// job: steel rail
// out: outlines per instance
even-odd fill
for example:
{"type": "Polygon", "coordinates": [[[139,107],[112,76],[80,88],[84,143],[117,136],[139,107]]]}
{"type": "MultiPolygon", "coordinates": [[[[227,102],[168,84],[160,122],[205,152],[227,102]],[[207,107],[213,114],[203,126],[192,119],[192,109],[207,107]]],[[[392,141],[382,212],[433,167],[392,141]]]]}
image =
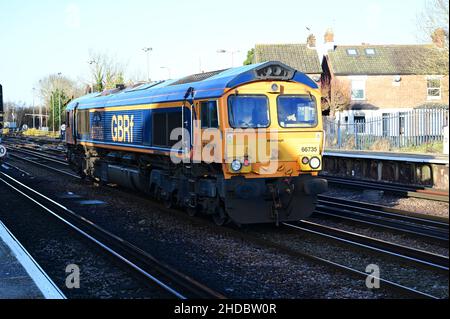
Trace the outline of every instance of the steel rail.
{"type": "MultiPolygon", "coordinates": [[[[304,252],[299,251],[282,244],[265,239],[230,228],[220,228],[219,231],[231,236],[235,236],[259,246],[271,248],[295,258],[301,258],[309,260],[312,262],[326,266],[359,279],[364,285],[368,276],[368,273],[359,270],[330,260],[304,252]]],[[[430,299],[441,299],[438,297],[418,290],[380,277],[376,277],[380,282],[380,287],[386,287],[398,292],[407,297],[413,298],[430,299]]],[[[180,213],[180,209],[168,208],[159,202],[146,198],[152,205],[160,210],[171,214],[180,213]]],[[[193,217],[186,216],[183,217],[190,219],[193,217]]]]}
{"type": "MultiPolygon", "coordinates": [[[[241,235],[250,241],[262,246],[270,247],[295,258],[304,258],[316,263],[335,269],[338,271],[342,272],[359,279],[364,285],[369,274],[359,270],[339,263],[334,261],[303,252],[287,247],[284,245],[249,235],[241,235]]],[[[441,299],[438,297],[430,294],[383,278],[381,277],[375,277],[373,278],[379,280],[380,286],[384,288],[386,287],[400,293],[404,296],[409,298],[426,299],[441,299]]]]}
{"type": "Polygon", "coordinates": [[[16,147],[6,146],[6,147],[9,151],[21,153],[39,158],[41,158],[50,161],[60,164],[60,165],[69,166],[69,163],[65,160],[59,159],[53,156],[46,155],[38,152],[16,147]]]}
{"type": "Polygon", "coordinates": [[[449,202],[449,198],[448,193],[436,191],[428,189],[421,189],[417,187],[409,187],[404,185],[394,184],[379,182],[375,182],[352,179],[347,178],[343,178],[331,176],[322,176],[327,179],[330,184],[344,185],[344,186],[352,188],[358,188],[364,187],[364,188],[380,190],[386,191],[391,193],[398,194],[403,196],[412,197],[437,201],[449,202]]]}
{"type": "Polygon", "coordinates": [[[359,234],[307,221],[301,221],[295,224],[289,223],[283,223],[284,226],[296,229],[317,235],[321,237],[325,237],[336,241],[370,250],[411,262],[415,263],[430,269],[448,273],[449,269],[449,257],[431,253],[421,250],[366,236],[359,234]]]}
{"type": "Polygon", "coordinates": [[[422,237],[427,238],[448,244],[449,240],[449,231],[441,228],[426,227],[419,225],[402,222],[396,220],[374,215],[361,213],[347,208],[339,208],[332,206],[317,204],[314,214],[316,215],[342,219],[378,227],[411,234],[422,237]]]}
{"type": "Polygon", "coordinates": [[[86,238],[105,251],[125,264],[133,270],[144,276],[148,280],[172,294],[176,297],[181,299],[194,298],[212,298],[225,299],[225,296],[209,288],[190,277],[178,271],[139,248],[134,245],[102,228],[91,221],[77,214],[68,208],[58,203],[24,184],[3,172],[0,172],[0,181],[36,204],[48,212],[81,235],[86,238]],[[162,276],[164,279],[157,278],[162,276]],[[173,286],[177,286],[176,290],[173,286]]]}
{"type": "Polygon", "coordinates": [[[317,202],[321,204],[336,205],[339,207],[348,207],[369,214],[374,214],[374,215],[387,217],[403,221],[434,227],[445,229],[449,229],[449,218],[407,211],[385,206],[365,202],[357,201],[322,195],[319,195],[317,202]]]}
{"type": "MultiPolygon", "coordinates": [[[[339,271],[347,273],[352,276],[358,277],[363,283],[367,278],[368,274],[364,272],[326,259],[306,253],[300,252],[285,246],[266,240],[261,239],[256,237],[240,233],[236,234],[260,245],[267,246],[277,249],[291,256],[305,258],[317,263],[337,269],[339,271]]],[[[394,290],[398,291],[406,296],[417,298],[439,299],[439,297],[402,285],[383,278],[374,278],[378,279],[383,287],[388,287],[394,290]]],[[[164,211],[168,211],[173,212],[173,209],[164,207],[162,204],[152,201],[151,201],[155,206],[164,211]]],[[[230,229],[229,231],[235,232],[230,229]]]]}
{"type": "Polygon", "coordinates": [[[71,172],[58,169],[49,165],[44,164],[27,158],[21,157],[17,155],[10,153],[9,152],[9,156],[17,159],[23,161],[27,162],[34,165],[40,166],[58,173],[66,175],[72,177],[72,178],[81,179],[81,176],[78,175],[71,172]]]}

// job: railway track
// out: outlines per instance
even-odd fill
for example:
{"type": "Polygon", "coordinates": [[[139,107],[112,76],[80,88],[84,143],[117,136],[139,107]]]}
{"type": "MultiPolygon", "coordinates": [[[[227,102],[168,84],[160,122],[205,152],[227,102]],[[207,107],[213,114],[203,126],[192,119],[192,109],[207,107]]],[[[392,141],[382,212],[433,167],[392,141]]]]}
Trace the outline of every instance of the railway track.
{"type": "Polygon", "coordinates": [[[449,226],[448,219],[403,211],[396,209],[368,203],[346,200],[322,195],[318,197],[315,215],[341,219],[362,223],[374,226],[407,233],[441,242],[448,245],[449,239],[449,226]]]}
{"type": "MultiPolygon", "coordinates": [[[[325,230],[325,226],[306,222],[300,222],[300,224],[284,224],[285,227],[298,229],[303,228],[302,230],[311,234],[322,236],[330,240],[343,242],[353,246],[361,247],[407,261],[418,264],[426,268],[448,273],[448,257],[433,254],[408,247],[402,246],[353,233],[347,232],[337,229],[332,229],[329,227],[325,230]]],[[[282,252],[295,257],[308,259],[316,263],[322,264],[359,279],[364,283],[367,278],[367,273],[340,263],[313,255],[295,250],[286,246],[237,232],[234,235],[240,236],[257,244],[272,247],[282,252]]],[[[387,287],[398,292],[402,295],[409,298],[426,298],[437,299],[437,297],[425,292],[382,278],[378,278],[382,287],[387,287]]],[[[394,209],[386,208],[385,214],[395,214],[399,215],[399,219],[404,220],[410,218],[419,218],[424,216],[399,211],[394,209]]],[[[155,207],[161,210],[173,213],[175,209],[164,207],[164,205],[150,200],[155,207]]],[[[319,203],[331,202],[330,198],[321,195],[319,203]]],[[[335,204],[348,205],[350,201],[340,200],[335,200],[335,204]]],[[[424,220],[434,226],[442,221],[424,220]]],[[[373,211],[374,207],[363,206],[362,208],[373,211]]],[[[212,298],[223,298],[220,294],[212,298]]],[[[232,230],[225,230],[226,232],[230,231],[235,232],[232,230]]],[[[360,203],[370,205],[372,204],[360,203]]]]}
{"type": "Polygon", "coordinates": [[[164,263],[158,260],[146,252],[123,239],[109,232],[82,216],[22,183],[4,172],[0,172],[0,182],[1,182],[46,211],[63,223],[90,241],[105,253],[110,255],[118,260],[125,268],[130,269],[146,279],[149,285],[156,285],[168,292],[178,299],[205,298],[224,299],[225,296],[207,287],[190,277],[184,274],[164,263]]]}
{"type": "MultiPolygon", "coordinates": [[[[317,264],[325,266],[347,275],[360,281],[363,286],[365,284],[368,274],[365,272],[338,262],[309,253],[304,252],[291,248],[286,245],[272,241],[228,227],[222,227],[217,230],[260,246],[272,248],[281,253],[297,258],[305,259],[317,264]]],[[[409,255],[405,254],[401,256],[397,255],[394,251],[388,251],[382,248],[369,247],[368,244],[365,248],[402,259],[411,262],[416,263],[428,269],[432,269],[444,273],[448,273],[448,257],[436,255],[435,257],[431,257],[432,254],[404,247],[409,253],[409,255]],[[444,263],[447,257],[447,264],[444,263]]],[[[381,287],[390,289],[407,298],[424,299],[440,299],[440,297],[419,290],[378,276],[381,287]]],[[[152,206],[169,214],[181,213],[177,208],[167,208],[164,204],[148,199],[152,206]]],[[[337,240],[323,234],[320,235],[328,239],[337,240]]],[[[290,226],[286,226],[290,223],[282,223],[286,227],[293,228],[290,226]]],[[[185,216],[185,218],[194,218],[196,217],[185,216]]],[[[363,244],[353,246],[362,247],[363,244]]],[[[312,234],[314,233],[308,230],[308,233],[312,234]]],[[[391,243],[386,242],[387,246],[391,243]]],[[[391,247],[398,245],[392,244],[391,247]]],[[[299,226],[294,224],[296,228],[299,226]]]]}
{"type": "Polygon", "coordinates": [[[81,179],[81,177],[73,172],[70,168],[68,162],[64,160],[51,156],[45,154],[40,154],[39,152],[31,151],[13,147],[7,146],[8,156],[17,160],[24,161],[34,165],[42,167],[55,172],[69,176],[76,179],[81,179]]]}
{"type": "Polygon", "coordinates": [[[391,183],[381,182],[376,182],[345,178],[330,176],[322,176],[327,179],[330,184],[333,184],[343,186],[350,188],[365,189],[371,189],[380,190],[394,194],[402,196],[418,198],[431,200],[438,201],[449,202],[449,196],[447,192],[443,192],[430,189],[391,183]]]}
{"type": "Polygon", "coordinates": [[[375,251],[388,256],[400,259],[407,262],[413,262],[431,270],[443,272],[448,275],[449,267],[449,258],[446,256],[439,255],[420,250],[367,236],[315,223],[308,221],[301,221],[297,223],[282,223],[286,227],[302,231],[352,246],[363,248],[368,250],[375,251]]]}

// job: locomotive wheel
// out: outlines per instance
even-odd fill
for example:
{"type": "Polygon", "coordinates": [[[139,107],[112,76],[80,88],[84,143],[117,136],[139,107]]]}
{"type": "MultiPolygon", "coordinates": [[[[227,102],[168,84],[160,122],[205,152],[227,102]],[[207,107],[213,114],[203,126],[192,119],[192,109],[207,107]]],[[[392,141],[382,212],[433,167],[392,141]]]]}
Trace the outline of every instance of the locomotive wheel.
{"type": "Polygon", "coordinates": [[[187,215],[191,217],[193,217],[197,215],[197,208],[193,207],[187,207],[186,210],[187,215]]]}
{"type": "Polygon", "coordinates": [[[164,200],[163,203],[165,208],[168,209],[172,208],[173,207],[173,203],[171,198],[164,200]]]}
{"type": "Polygon", "coordinates": [[[219,226],[223,226],[229,222],[229,219],[223,207],[219,207],[216,213],[212,215],[213,220],[215,224],[219,226]]]}

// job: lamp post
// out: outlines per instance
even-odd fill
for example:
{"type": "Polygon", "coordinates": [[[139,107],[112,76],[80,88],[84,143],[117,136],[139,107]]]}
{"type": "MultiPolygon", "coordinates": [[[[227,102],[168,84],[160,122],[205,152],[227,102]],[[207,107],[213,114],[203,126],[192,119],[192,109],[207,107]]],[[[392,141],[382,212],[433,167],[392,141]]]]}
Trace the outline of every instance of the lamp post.
{"type": "Polygon", "coordinates": [[[60,71],[58,74],[58,108],[58,131],[60,130],[61,124],[61,90],[60,85],[61,87],[60,81],[62,73],[60,71]]]}
{"type": "Polygon", "coordinates": [[[166,69],[168,72],[169,80],[171,77],[171,72],[170,68],[165,66],[161,66],[160,68],[162,69],[166,69]]]}
{"type": "MultiPolygon", "coordinates": [[[[98,67],[98,62],[94,60],[92,60],[88,61],[88,64],[91,65],[96,64],[98,67]]],[[[93,83],[92,86],[92,92],[90,93],[94,93],[95,91],[95,87],[96,83],[93,83]]]]}
{"type": "Polygon", "coordinates": [[[32,118],[33,120],[33,124],[32,126],[34,130],[35,128],[35,92],[36,88],[33,87],[32,89],[33,91],[33,105],[32,103],[33,114],[32,118]]]}
{"type": "Polygon", "coordinates": [[[231,50],[219,49],[218,48],[217,53],[222,54],[229,53],[231,56],[231,67],[234,67],[234,56],[235,54],[240,52],[240,50],[231,50]]]}
{"type": "MultiPolygon", "coordinates": [[[[42,105],[43,104],[39,103],[39,129],[42,129],[43,125],[42,107],[42,105]]],[[[41,87],[42,80],[39,80],[39,84],[41,87]]]]}
{"type": "Polygon", "coordinates": [[[147,61],[147,79],[150,83],[150,78],[149,61],[149,57],[150,53],[153,49],[150,47],[144,47],[142,50],[146,53],[147,61]]]}
{"type": "Polygon", "coordinates": [[[52,131],[54,134],[55,130],[55,115],[54,98],[54,94],[52,94],[51,97],[52,113],[53,117],[52,115],[52,131]]]}

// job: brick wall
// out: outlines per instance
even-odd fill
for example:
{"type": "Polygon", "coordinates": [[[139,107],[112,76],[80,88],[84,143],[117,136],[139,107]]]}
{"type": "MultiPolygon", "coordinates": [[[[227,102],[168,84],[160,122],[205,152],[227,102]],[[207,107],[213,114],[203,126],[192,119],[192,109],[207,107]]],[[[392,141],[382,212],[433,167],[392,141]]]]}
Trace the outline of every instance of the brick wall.
{"type": "MultiPolygon", "coordinates": [[[[449,96],[449,76],[444,76],[441,80],[441,99],[427,99],[427,76],[423,75],[401,75],[401,81],[396,83],[393,76],[388,76],[367,76],[365,82],[365,88],[366,98],[362,101],[354,101],[354,102],[371,104],[381,108],[400,108],[402,107],[409,108],[427,103],[433,103],[448,104],[449,96]]],[[[348,83],[351,87],[351,82],[354,77],[350,76],[337,76],[337,78],[348,83]]]]}

